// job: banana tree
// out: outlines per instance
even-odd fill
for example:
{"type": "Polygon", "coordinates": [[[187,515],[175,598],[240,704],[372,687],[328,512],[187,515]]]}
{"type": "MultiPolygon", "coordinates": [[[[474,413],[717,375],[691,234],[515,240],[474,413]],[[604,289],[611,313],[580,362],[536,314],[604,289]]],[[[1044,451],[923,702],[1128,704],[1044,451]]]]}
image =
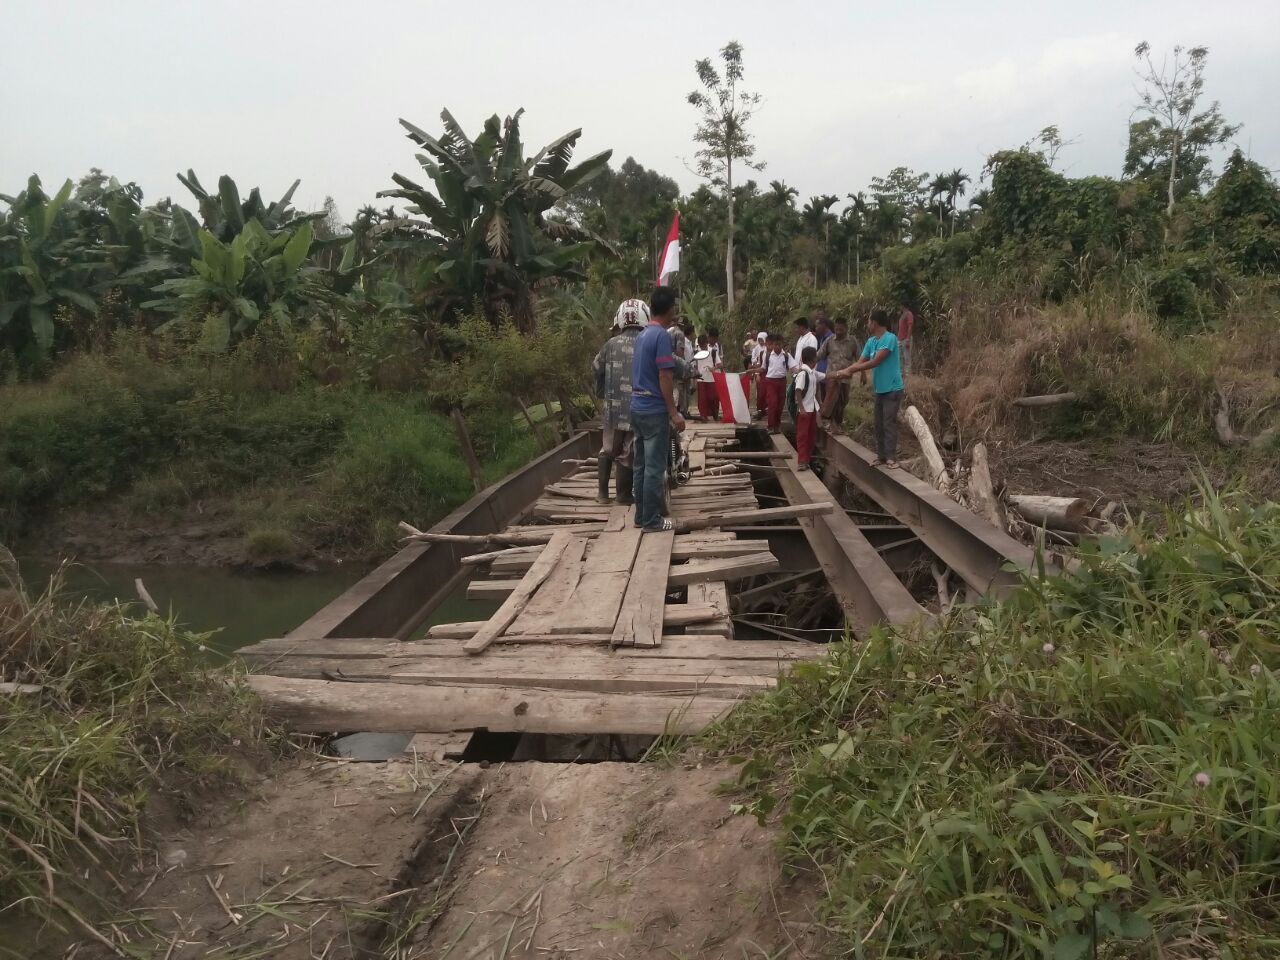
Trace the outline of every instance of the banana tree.
{"type": "Polygon", "coordinates": [[[604,170],[612,151],[604,151],[574,166],[569,166],[581,129],[570,131],[526,159],[519,126],[522,109],[504,121],[494,114],[476,139],[469,138],[447,109],[441,115],[445,132],[438,138],[402,119],[408,138],[426,151],[415,156],[435,189],[429,189],[398,173],[392,177],[398,188],[381,192],[379,196],[406,199],[415,218],[396,230],[397,242],[411,246],[421,259],[422,299],[432,314],[448,323],[477,304],[491,322],[508,313],[524,331],[534,324],[532,292],[539,283],[585,279],[580,266],[598,241],[579,227],[549,215],[573,190],[604,170]]]}
{"type": "Polygon", "coordinates": [[[202,254],[191,261],[192,275],[163,281],[152,289],[163,297],[141,305],[156,311],[204,316],[206,343],[216,351],[225,350],[231,343],[251,333],[266,316],[285,329],[294,321],[294,312],[300,305],[324,298],[327,292],[317,279],[318,269],[303,267],[313,243],[313,227],[308,221],[296,229],[271,235],[256,219],[249,219],[229,243],[221,241],[208,230],[200,229],[196,237],[202,254]]]}
{"type": "Polygon", "coordinates": [[[15,197],[0,196],[11,207],[0,219],[0,341],[17,353],[25,353],[37,359],[47,356],[56,342],[55,318],[60,307],[96,315],[98,305],[88,292],[95,282],[95,274],[111,264],[102,248],[87,242],[65,210],[72,194],[72,181],[68,179],[51,199],[42,189],[39,177],[31,176],[26,189],[15,197]]]}

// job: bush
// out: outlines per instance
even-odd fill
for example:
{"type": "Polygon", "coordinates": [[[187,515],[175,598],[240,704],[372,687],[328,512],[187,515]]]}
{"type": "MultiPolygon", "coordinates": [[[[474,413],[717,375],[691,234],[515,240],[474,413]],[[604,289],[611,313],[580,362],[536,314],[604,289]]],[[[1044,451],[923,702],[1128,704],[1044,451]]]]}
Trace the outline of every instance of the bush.
{"type": "Polygon", "coordinates": [[[40,597],[26,594],[8,569],[0,588],[0,677],[41,686],[39,695],[0,696],[0,914],[64,918],[87,898],[125,887],[116,875],[137,850],[142,816],[152,796],[160,793],[189,813],[190,797],[206,797],[211,787],[236,779],[230,756],[250,754],[264,737],[257,704],[237,676],[210,672],[200,645],[205,638],[179,630],[174,623],[154,616],[134,620],[122,607],[69,602],[59,596],[57,581],[40,597]]]}
{"type": "Polygon", "coordinates": [[[1169,536],[1160,541],[1144,527],[1084,549],[1075,575],[1026,581],[1007,602],[959,611],[928,637],[880,630],[864,643],[842,642],[821,662],[799,666],[772,695],[741,706],[711,737],[717,752],[742,759],[743,808],[765,816],[781,800],[787,850],[795,862],[819,865],[825,879],[831,920],[858,955],[1011,958],[1271,956],[1280,912],[1274,865],[1280,850],[1280,737],[1280,646],[1280,508],[1204,493],[1204,506],[1167,518],[1169,536]]]}

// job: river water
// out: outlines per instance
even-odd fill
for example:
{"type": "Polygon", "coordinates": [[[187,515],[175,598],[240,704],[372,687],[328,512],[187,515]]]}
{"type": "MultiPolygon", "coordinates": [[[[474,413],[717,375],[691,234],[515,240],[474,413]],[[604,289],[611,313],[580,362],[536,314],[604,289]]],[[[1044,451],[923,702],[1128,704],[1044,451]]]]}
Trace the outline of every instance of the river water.
{"type": "MultiPolygon", "coordinates": [[[[98,563],[66,565],[63,575],[65,595],[134,604],[139,615],[144,612],[133,583],[140,578],[163,614],[173,613],[182,625],[192,631],[212,634],[205,643],[210,649],[225,654],[263,639],[284,636],[359,580],[368,570],[359,566],[339,567],[317,572],[246,572],[210,567],[98,563]]],[[[462,588],[438,608],[421,630],[432,624],[487,619],[497,607],[495,603],[466,600],[462,588]]],[[[25,558],[20,561],[20,574],[30,592],[43,591],[58,564],[25,558]]]]}
{"type": "MultiPolygon", "coordinates": [[[[62,568],[63,597],[122,602],[133,605],[138,616],[145,612],[135,590],[135,580],[140,578],[162,613],[171,614],[190,631],[210,634],[204,643],[216,660],[258,640],[283,636],[358,581],[367,570],[357,567],[341,567],[319,572],[239,572],[219,567],[104,564],[69,564],[62,568]]],[[[332,746],[338,754],[358,760],[381,762],[404,751],[413,734],[356,733],[337,739],[332,746]]],[[[466,600],[464,586],[447,599],[419,629],[415,638],[433,624],[488,619],[498,606],[496,602],[466,600]]],[[[59,565],[45,561],[27,559],[20,561],[19,572],[29,592],[44,591],[59,565]]]]}

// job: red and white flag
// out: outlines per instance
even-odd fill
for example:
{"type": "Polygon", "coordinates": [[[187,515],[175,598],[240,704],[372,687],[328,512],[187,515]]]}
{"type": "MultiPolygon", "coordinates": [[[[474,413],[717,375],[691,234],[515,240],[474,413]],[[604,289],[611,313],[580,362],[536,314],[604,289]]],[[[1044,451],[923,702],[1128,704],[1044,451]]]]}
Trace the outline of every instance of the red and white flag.
{"type": "Polygon", "coordinates": [[[718,371],[713,374],[717,393],[720,401],[721,418],[724,422],[750,426],[751,420],[751,413],[749,401],[750,375],[746,373],[727,373],[718,371]]]}
{"type": "Polygon", "coordinates": [[[677,210],[674,216],[659,263],[657,283],[658,286],[671,286],[670,280],[673,274],[678,273],[680,266],[679,214],[677,210]]]}

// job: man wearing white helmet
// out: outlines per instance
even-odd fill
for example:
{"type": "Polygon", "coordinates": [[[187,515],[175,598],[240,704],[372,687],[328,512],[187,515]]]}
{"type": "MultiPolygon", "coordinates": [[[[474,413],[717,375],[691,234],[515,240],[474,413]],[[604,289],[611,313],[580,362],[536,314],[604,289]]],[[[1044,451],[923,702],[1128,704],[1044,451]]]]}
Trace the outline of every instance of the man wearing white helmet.
{"type": "Polygon", "coordinates": [[[610,475],[615,462],[617,466],[617,503],[628,504],[633,502],[632,433],[630,416],[633,362],[636,336],[649,324],[650,312],[645,301],[630,299],[622,302],[615,315],[613,326],[614,335],[602,347],[594,359],[592,366],[602,407],[603,445],[598,457],[598,502],[605,503],[610,501],[609,491],[610,475]]]}

